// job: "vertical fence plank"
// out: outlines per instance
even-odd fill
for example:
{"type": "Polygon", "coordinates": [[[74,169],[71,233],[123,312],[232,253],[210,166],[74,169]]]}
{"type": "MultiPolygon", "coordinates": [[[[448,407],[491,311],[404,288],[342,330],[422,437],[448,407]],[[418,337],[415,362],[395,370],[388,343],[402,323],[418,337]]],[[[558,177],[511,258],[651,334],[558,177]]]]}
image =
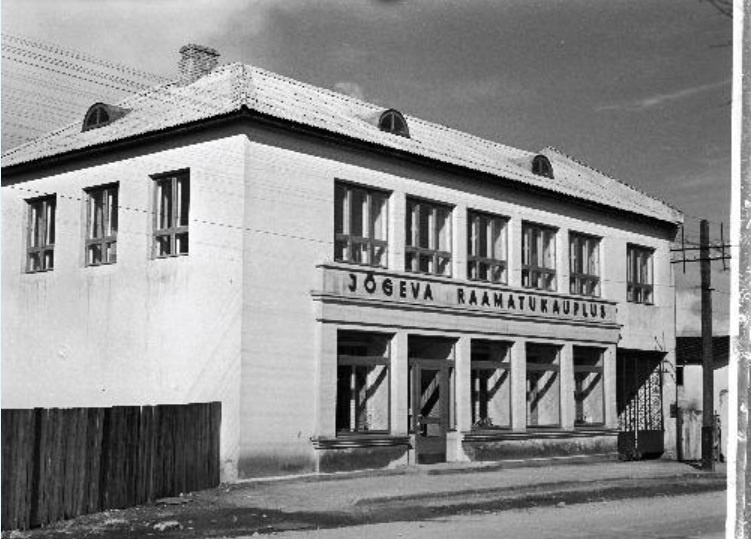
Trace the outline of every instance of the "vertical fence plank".
{"type": "Polygon", "coordinates": [[[62,519],[112,508],[131,506],[161,497],[216,486],[219,480],[219,439],[221,419],[221,402],[202,404],[61,409],[2,410],[2,506],[0,515],[3,529],[36,527],[62,519]]]}

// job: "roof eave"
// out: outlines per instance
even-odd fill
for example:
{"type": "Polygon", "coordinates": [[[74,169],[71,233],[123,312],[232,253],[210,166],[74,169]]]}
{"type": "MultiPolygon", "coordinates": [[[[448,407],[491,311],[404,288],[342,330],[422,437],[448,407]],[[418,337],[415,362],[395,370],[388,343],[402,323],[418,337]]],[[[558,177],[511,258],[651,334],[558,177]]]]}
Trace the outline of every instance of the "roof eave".
{"type": "Polygon", "coordinates": [[[519,180],[482,171],[472,168],[372,142],[366,141],[340,133],[287,119],[281,118],[254,110],[244,104],[236,109],[223,114],[157,130],[138,134],[125,138],[102,143],[0,168],[2,175],[2,185],[13,183],[13,177],[35,171],[68,164],[79,159],[97,157],[109,152],[128,149],[162,139],[163,137],[202,131],[221,126],[235,121],[250,120],[257,120],[299,133],[311,134],[344,145],[381,153],[423,165],[440,168],[455,173],[470,173],[488,179],[501,180],[511,183],[514,187],[527,192],[548,194],[572,202],[599,210],[605,209],[651,222],[666,224],[676,229],[683,223],[682,214],[676,210],[671,209],[678,213],[675,220],[638,213],[579,197],[527,184],[519,180]]]}

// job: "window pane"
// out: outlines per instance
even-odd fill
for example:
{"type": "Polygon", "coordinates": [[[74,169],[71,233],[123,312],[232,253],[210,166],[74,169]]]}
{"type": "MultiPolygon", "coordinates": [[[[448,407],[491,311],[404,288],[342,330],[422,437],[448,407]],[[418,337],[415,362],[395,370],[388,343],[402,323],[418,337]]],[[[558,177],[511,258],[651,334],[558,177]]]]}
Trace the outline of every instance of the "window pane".
{"type": "Polygon", "coordinates": [[[54,199],[46,200],[46,217],[45,222],[46,228],[46,232],[45,245],[53,245],[55,242],[55,217],[56,203],[54,199]]]}
{"type": "Polygon", "coordinates": [[[157,256],[167,256],[172,254],[171,243],[171,237],[168,235],[160,235],[156,237],[157,256]]]}
{"type": "Polygon", "coordinates": [[[376,363],[382,358],[389,358],[389,336],[360,332],[341,331],[338,340],[338,350],[336,428],[339,432],[389,431],[389,385],[388,366],[376,363]],[[358,364],[353,360],[352,356],[364,358],[358,364]],[[368,365],[369,359],[374,362],[368,365]]]}
{"type": "Polygon", "coordinates": [[[477,256],[485,258],[489,258],[488,239],[488,219],[484,217],[479,217],[478,236],[478,249],[477,256]]]}
{"type": "Polygon", "coordinates": [[[556,426],[560,424],[560,377],[557,369],[559,348],[551,345],[527,344],[526,349],[527,362],[526,383],[527,413],[527,425],[532,426],[556,426]]]}
{"type": "Polygon", "coordinates": [[[187,254],[189,249],[188,245],[188,241],[189,237],[187,232],[175,234],[176,252],[178,254],[187,254]]]}
{"type": "Polygon", "coordinates": [[[344,222],[346,211],[345,212],[346,194],[346,190],[344,186],[337,184],[335,187],[335,234],[341,234],[345,233],[344,222]]]}
{"type": "Polygon", "coordinates": [[[373,239],[387,241],[387,196],[378,193],[374,193],[371,195],[373,208],[372,215],[373,239]]]}
{"type": "Polygon", "coordinates": [[[178,194],[177,199],[179,204],[178,213],[177,226],[188,226],[189,220],[190,192],[190,184],[187,178],[181,178],[177,180],[178,190],[178,194]]]}
{"type": "Polygon", "coordinates": [[[165,229],[170,228],[172,221],[172,198],[171,189],[172,183],[168,180],[163,180],[158,183],[158,229],[165,229]]]}
{"type": "Polygon", "coordinates": [[[431,225],[433,213],[430,209],[421,205],[419,213],[419,226],[418,233],[419,235],[418,240],[419,242],[418,247],[426,248],[430,248],[430,242],[432,235],[431,225]]]}
{"type": "Polygon", "coordinates": [[[352,201],[351,205],[350,226],[350,234],[354,236],[363,237],[369,236],[365,227],[367,212],[367,196],[364,191],[357,189],[351,189],[350,194],[352,201]]]}

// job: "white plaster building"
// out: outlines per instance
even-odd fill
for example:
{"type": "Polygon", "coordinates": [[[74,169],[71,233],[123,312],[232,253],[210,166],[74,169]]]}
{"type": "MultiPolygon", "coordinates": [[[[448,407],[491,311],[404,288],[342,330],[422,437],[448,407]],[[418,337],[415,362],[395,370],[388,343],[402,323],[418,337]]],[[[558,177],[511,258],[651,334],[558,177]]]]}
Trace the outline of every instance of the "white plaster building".
{"type": "Polygon", "coordinates": [[[74,124],[3,154],[2,401],[3,408],[128,405],[223,401],[222,447],[224,478],[456,460],[528,459],[536,457],[613,458],[619,443],[624,456],[675,454],[675,424],[668,411],[676,392],[671,373],[675,362],[674,297],[669,245],[683,216],[668,205],[585,166],[555,150],[521,151],[242,64],[217,66],[217,51],[192,45],[181,49],[180,79],[111,105],[96,104],[74,124]]]}

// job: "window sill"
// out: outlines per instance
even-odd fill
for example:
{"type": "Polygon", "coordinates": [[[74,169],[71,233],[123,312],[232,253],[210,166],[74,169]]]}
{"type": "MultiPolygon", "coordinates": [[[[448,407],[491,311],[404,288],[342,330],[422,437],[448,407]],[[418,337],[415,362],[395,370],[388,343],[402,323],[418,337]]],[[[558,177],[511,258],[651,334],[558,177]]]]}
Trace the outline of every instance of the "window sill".
{"type": "Polygon", "coordinates": [[[381,434],[359,433],[347,433],[341,434],[336,437],[312,437],[311,440],[315,449],[350,449],[376,447],[388,447],[409,445],[410,441],[408,435],[400,436],[396,436],[385,433],[381,434]]]}
{"type": "Polygon", "coordinates": [[[579,427],[572,430],[565,430],[558,427],[547,427],[543,428],[539,427],[531,428],[525,431],[513,431],[509,429],[503,430],[491,430],[487,429],[465,432],[463,441],[471,443],[502,441],[518,441],[543,438],[550,439],[582,438],[600,436],[616,436],[619,430],[593,426],[588,428],[579,427]]]}

